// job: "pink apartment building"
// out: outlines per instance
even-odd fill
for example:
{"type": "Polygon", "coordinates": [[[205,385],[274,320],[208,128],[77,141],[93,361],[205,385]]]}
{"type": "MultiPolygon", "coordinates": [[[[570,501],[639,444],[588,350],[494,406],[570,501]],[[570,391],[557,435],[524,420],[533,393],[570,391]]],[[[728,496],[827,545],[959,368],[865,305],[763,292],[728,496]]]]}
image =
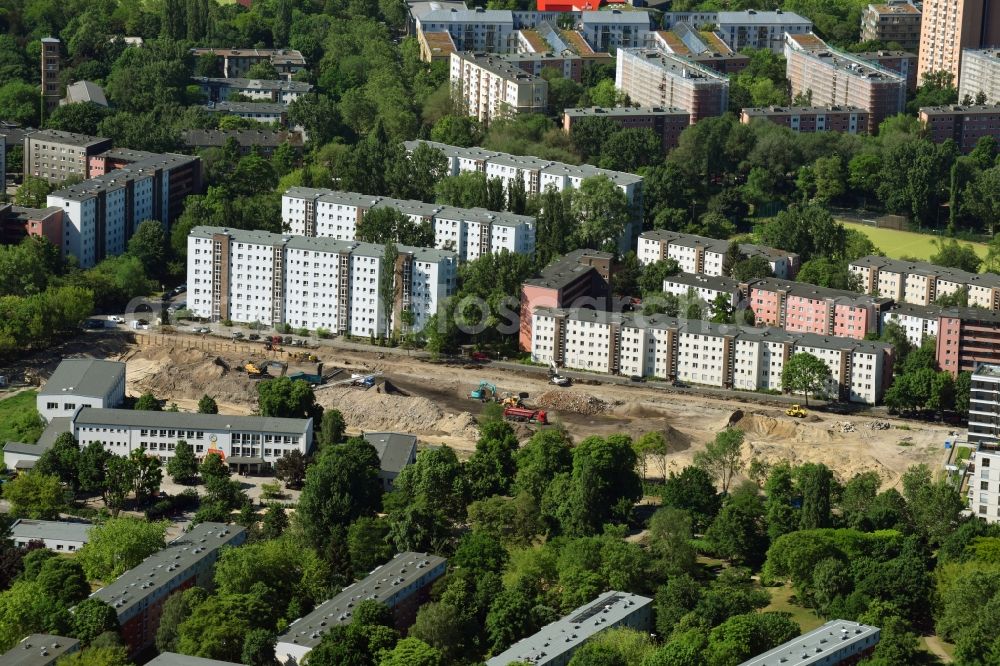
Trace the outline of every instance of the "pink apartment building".
{"type": "Polygon", "coordinates": [[[860,295],[853,292],[819,287],[812,285],[771,278],[753,282],[747,286],[748,302],[755,315],[758,325],[776,326],[790,332],[812,333],[857,339],[862,339],[870,332],[877,332],[880,319],[880,313],[892,303],[891,299],[860,295]]]}

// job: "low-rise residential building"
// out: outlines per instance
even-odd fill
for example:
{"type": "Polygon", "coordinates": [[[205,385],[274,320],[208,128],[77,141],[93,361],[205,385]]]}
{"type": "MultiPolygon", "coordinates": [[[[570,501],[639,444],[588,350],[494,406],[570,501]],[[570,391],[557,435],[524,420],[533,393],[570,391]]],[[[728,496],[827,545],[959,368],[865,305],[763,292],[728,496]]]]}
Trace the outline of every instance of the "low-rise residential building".
{"type": "Polygon", "coordinates": [[[404,310],[412,314],[409,331],[420,331],[445,298],[455,293],[457,255],[451,251],[397,246],[398,255],[391,266],[384,266],[385,245],[210,227],[195,227],[189,235],[187,262],[188,308],[198,316],[216,321],[259,322],[271,325],[286,323],[294,327],[367,337],[385,335],[388,327],[402,331],[404,310]],[[383,303],[379,276],[384,269],[394,272],[394,291],[391,304],[383,303]]]}
{"type": "Polygon", "coordinates": [[[858,52],[856,55],[879,66],[897,73],[905,77],[908,92],[914,92],[918,86],[917,70],[918,60],[917,54],[909,51],[893,50],[880,50],[867,52],[858,52]]]}
{"type": "Polygon", "coordinates": [[[631,11],[612,10],[608,11],[582,11],[579,31],[595,51],[613,53],[620,48],[636,48],[644,46],[650,33],[650,17],[645,11],[631,11]]]}
{"type": "Polygon", "coordinates": [[[856,55],[832,48],[812,33],[795,35],[787,34],[785,43],[786,71],[793,96],[803,95],[809,98],[812,104],[819,106],[845,106],[864,108],[869,114],[869,133],[875,134],[882,121],[905,110],[907,83],[905,76],[856,55]]]}
{"type": "Polygon", "coordinates": [[[771,49],[774,53],[782,53],[784,34],[802,34],[810,32],[813,26],[810,20],[791,12],[779,10],[773,11],[747,10],[743,11],[710,11],[666,12],[663,17],[663,28],[670,29],[679,22],[695,26],[706,25],[715,25],[714,32],[734,51],[739,51],[747,47],[771,49]]]}
{"type": "Polygon", "coordinates": [[[928,337],[935,340],[935,358],[941,370],[949,372],[955,377],[961,372],[970,372],[984,364],[1000,364],[1000,312],[974,307],[943,307],[897,303],[882,313],[882,329],[890,322],[898,324],[905,332],[912,346],[920,346],[928,337]]]}
{"type": "Polygon", "coordinates": [[[725,296],[732,307],[738,306],[744,299],[746,286],[735,279],[723,276],[710,276],[702,274],[679,273],[664,279],[663,292],[669,294],[680,297],[693,297],[709,304],[716,300],[720,295],[725,296]]]}
{"type": "Polygon", "coordinates": [[[239,94],[258,101],[271,102],[287,105],[296,99],[312,90],[312,85],[305,82],[286,80],[261,80],[257,79],[194,77],[193,82],[209,102],[216,102],[227,101],[232,94],[239,94]]]}
{"type": "Polygon", "coordinates": [[[82,359],[63,359],[36,395],[36,408],[46,423],[57,417],[72,417],[80,407],[113,408],[119,407],[124,403],[126,367],[125,363],[112,361],[80,358],[82,359]]]}
{"type": "Polygon", "coordinates": [[[239,148],[240,155],[248,155],[254,151],[265,157],[270,157],[279,146],[289,144],[299,155],[303,148],[303,137],[300,132],[268,129],[244,130],[203,130],[193,129],[182,131],[182,140],[187,147],[196,150],[225,147],[230,138],[234,140],[239,148]]]}
{"type": "Polygon", "coordinates": [[[277,124],[283,126],[287,126],[287,104],[272,102],[238,102],[220,101],[208,103],[204,108],[209,112],[235,116],[263,123],[277,124]]]}
{"type": "Polygon", "coordinates": [[[405,467],[416,462],[417,437],[411,434],[388,432],[363,432],[363,438],[375,448],[379,456],[380,466],[379,478],[382,482],[385,492],[392,492],[395,480],[405,467]]]}
{"type": "Polygon", "coordinates": [[[581,83],[584,71],[597,64],[613,64],[613,59],[611,55],[606,53],[595,53],[584,55],[575,53],[567,49],[560,53],[553,53],[548,50],[544,52],[522,52],[505,54],[501,56],[504,60],[535,76],[541,76],[544,69],[554,69],[562,73],[563,77],[581,83]]]}
{"type": "Polygon", "coordinates": [[[350,623],[354,608],[361,601],[371,599],[386,605],[392,611],[395,626],[403,630],[412,623],[420,605],[428,599],[430,586],[445,573],[447,562],[444,558],[430,554],[404,551],[385,564],[375,569],[364,579],[346,587],[339,594],[317,606],[311,613],[293,622],[284,633],[278,636],[275,650],[278,661],[286,665],[300,665],[304,657],[320,643],[324,634],[333,627],[350,623]]]}
{"type": "Polygon", "coordinates": [[[48,634],[31,634],[23,639],[8,651],[0,656],[0,666],[51,666],[64,657],[79,651],[81,646],[78,639],[48,634]]]}
{"type": "Polygon", "coordinates": [[[633,103],[646,107],[672,107],[686,110],[690,115],[690,123],[694,124],[704,118],[723,115],[728,109],[729,80],[726,76],[683,57],[669,54],[657,48],[618,49],[616,67],[616,87],[627,95],[633,103]]]}
{"type": "Polygon", "coordinates": [[[603,310],[610,309],[610,286],[614,265],[614,255],[590,249],[577,249],[557,259],[544,268],[538,277],[526,280],[522,285],[520,300],[520,315],[519,344],[521,349],[526,351],[532,348],[533,313],[539,308],[583,308],[587,307],[603,310]]]}
{"type": "Polygon", "coordinates": [[[885,2],[869,4],[862,13],[861,41],[877,41],[885,43],[895,42],[907,49],[915,49],[919,46],[922,12],[909,0],[889,0],[885,2]]]}
{"type": "Polygon", "coordinates": [[[89,540],[88,534],[93,525],[89,523],[77,522],[18,519],[11,525],[9,539],[18,547],[23,548],[34,542],[41,542],[46,548],[55,552],[75,552],[84,546],[89,540]]]}
{"type": "Polygon", "coordinates": [[[241,666],[240,664],[205,658],[192,656],[171,652],[162,652],[150,661],[146,662],[146,666],[241,666]]]}
{"type": "Polygon", "coordinates": [[[858,339],[863,339],[867,334],[878,332],[882,312],[892,304],[891,299],[774,278],[769,278],[754,281],[748,285],[748,305],[752,309],[758,324],[778,327],[790,332],[802,332],[858,339]]]}
{"type": "Polygon", "coordinates": [[[958,84],[959,92],[959,100],[964,101],[968,99],[974,101],[979,97],[985,97],[985,104],[1000,104],[1000,49],[996,48],[987,49],[962,49],[960,72],[958,84]]]}
{"type": "MultiPolygon", "coordinates": [[[[709,238],[696,235],[664,230],[645,231],[640,235],[637,250],[637,256],[641,264],[645,265],[665,259],[671,259],[677,262],[682,273],[699,273],[711,276],[722,275],[723,261],[730,244],[729,241],[709,238]]],[[[751,244],[741,243],[739,247],[742,254],[747,258],[757,256],[763,257],[769,263],[772,273],[779,278],[790,279],[797,273],[800,263],[799,255],[775,248],[751,244]]]]}
{"type": "Polygon", "coordinates": [[[460,105],[462,112],[487,125],[495,119],[509,118],[521,113],[545,113],[548,103],[548,84],[545,79],[526,72],[521,68],[496,55],[484,53],[456,52],[450,57],[450,79],[453,92],[452,98],[460,105]]]}
{"type": "Polygon", "coordinates": [[[455,44],[449,32],[428,32],[420,31],[417,35],[421,53],[421,59],[425,62],[450,62],[451,55],[456,52],[455,44]]]}
{"type": "Polygon", "coordinates": [[[1000,142],[1000,103],[992,106],[963,106],[957,105],[930,107],[920,107],[919,112],[919,120],[930,139],[938,144],[950,139],[954,140],[962,152],[967,154],[971,152],[981,137],[991,137],[1000,142]]]}
{"type": "Polygon", "coordinates": [[[0,245],[13,245],[19,243],[27,236],[34,236],[46,239],[57,247],[61,246],[63,238],[63,214],[61,208],[53,207],[41,209],[28,208],[9,204],[0,204],[0,245]]]}
{"type": "Polygon", "coordinates": [[[197,58],[202,56],[213,55],[222,59],[222,73],[225,78],[246,78],[251,67],[256,64],[268,61],[282,77],[290,80],[296,73],[305,69],[306,62],[300,51],[291,49],[268,49],[246,48],[234,49],[197,47],[191,49],[191,53],[197,58]]]}
{"type": "Polygon", "coordinates": [[[191,446],[197,458],[202,459],[210,453],[218,455],[234,470],[242,472],[264,472],[286,453],[296,450],[304,456],[311,451],[313,439],[313,419],[301,419],[116,409],[81,408],[72,419],[72,432],[82,448],[95,441],[102,443],[108,452],[126,457],[135,449],[166,462],[172,458],[178,441],[184,440],[191,446]]]}
{"type": "Polygon", "coordinates": [[[614,108],[588,107],[565,109],[563,113],[563,130],[570,135],[575,124],[590,118],[606,118],[624,129],[649,129],[661,138],[664,151],[677,146],[680,134],[690,123],[690,113],[684,109],[653,107],[622,107],[614,108]]]}
{"type": "Polygon", "coordinates": [[[906,261],[877,256],[866,256],[849,263],[849,270],[859,278],[861,287],[866,293],[916,305],[932,305],[940,297],[954,294],[961,291],[967,293],[967,305],[1000,312],[1000,275],[992,273],[972,273],[958,269],[939,266],[926,262],[906,261]]]}
{"type": "Polygon", "coordinates": [[[622,627],[645,633],[651,629],[653,599],[625,592],[609,591],[573,611],[568,615],[544,627],[534,634],[519,641],[505,651],[487,660],[487,666],[507,666],[514,663],[529,663],[535,666],[561,666],[568,663],[577,649],[602,632],[613,628],[622,627]]]}
{"type": "Polygon", "coordinates": [[[367,211],[376,208],[393,208],[408,216],[415,224],[430,223],[434,230],[436,248],[456,252],[460,261],[471,261],[488,254],[506,251],[518,254],[533,254],[535,247],[535,221],[533,217],[477,208],[464,208],[315,188],[292,187],[282,196],[282,219],[293,234],[350,241],[355,240],[357,227],[367,211]]]}
{"type": "Polygon", "coordinates": [[[870,118],[867,110],[856,107],[761,107],[743,108],[741,112],[741,122],[747,125],[757,119],[762,119],[791,129],[796,132],[805,133],[821,131],[831,131],[855,134],[868,132],[870,118]]]}
{"type": "Polygon", "coordinates": [[[111,148],[113,143],[110,139],[56,130],[47,129],[24,134],[23,175],[41,178],[53,184],[57,184],[69,178],[88,178],[88,158],[111,148]]]}
{"type": "Polygon", "coordinates": [[[880,628],[845,620],[833,620],[817,628],[762,654],[743,662],[740,666],[777,666],[785,664],[797,666],[844,666],[857,663],[872,654],[880,639],[880,628]]]}
{"type": "Polygon", "coordinates": [[[131,658],[153,646],[165,601],[173,592],[195,586],[212,588],[215,564],[223,548],[240,546],[247,540],[246,530],[239,526],[208,522],[203,522],[167,544],[165,548],[153,554],[106,586],[89,595],[108,604],[115,610],[121,629],[121,634],[131,658]]]}
{"type": "Polygon", "coordinates": [[[891,382],[893,361],[892,345],[858,339],[674,318],[665,316],[578,309],[536,308],[533,317],[531,355],[534,362],[583,371],[684,381],[708,386],[749,391],[782,389],[781,377],[785,362],[795,353],[806,352],[819,357],[831,370],[831,379],[825,394],[843,400],[876,405],[891,382]]]}

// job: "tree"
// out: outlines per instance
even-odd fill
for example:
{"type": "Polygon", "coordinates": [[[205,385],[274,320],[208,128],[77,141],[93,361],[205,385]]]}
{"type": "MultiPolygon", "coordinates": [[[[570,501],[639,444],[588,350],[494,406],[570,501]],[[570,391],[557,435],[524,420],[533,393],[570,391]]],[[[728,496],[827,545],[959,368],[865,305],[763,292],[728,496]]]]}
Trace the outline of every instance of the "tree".
{"type": "Polygon", "coordinates": [[[106,466],[111,454],[105,450],[103,444],[98,441],[92,441],[79,452],[78,480],[81,490],[88,492],[94,492],[103,491],[105,487],[106,466]]]}
{"type": "Polygon", "coordinates": [[[106,505],[111,512],[113,517],[117,517],[134,487],[134,482],[136,475],[136,470],[134,464],[130,458],[112,455],[107,459],[103,498],[106,505]]]}
{"type": "Polygon", "coordinates": [[[167,526],[167,522],[154,522],[128,517],[110,519],[90,529],[87,542],[80,550],[77,556],[89,578],[110,581],[142,562],[148,556],[163,549],[165,545],[164,536],[167,526]]]}
{"type": "Polygon", "coordinates": [[[800,352],[793,355],[786,363],[782,371],[782,387],[785,392],[800,393],[805,394],[807,406],[810,394],[815,394],[827,388],[831,381],[831,370],[821,359],[807,352],[800,352]]]}
{"type": "Polygon", "coordinates": [[[957,523],[959,514],[964,508],[964,504],[957,490],[944,479],[932,482],[929,468],[925,464],[909,468],[902,478],[903,492],[914,525],[919,532],[926,535],[930,544],[939,544],[957,523]]]}
{"type": "Polygon", "coordinates": [[[213,479],[224,479],[230,477],[230,472],[229,468],[218,453],[208,453],[203,459],[198,469],[199,474],[205,483],[213,479]]]}
{"type": "Polygon", "coordinates": [[[277,663],[275,654],[276,634],[266,629],[252,629],[244,639],[241,657],[241,663],[247,666],[272,666],[277,663]]]}
{"type": "Polygon", "coordinates": [[[49,182],[42,178],[25,174],[22,184],[18,189],[15,198],[15,203],[19,206],[34,208],[46,208],[47,195],[52,191],[49,182]]]}
{"type": "Polygon", "coordinates": [[[346,423],[341,412],[335,409],[328,409],[323,412],[322,423],[319,434],[319,448],[340,443],[343,439],[346,428],[346,423]]]}
{"type": "Polygon", "coordinates": [[[518,448],[518,442],[511,425],[503,420],[487,422],[481,426],[481,435],[476,444],[476,450],[467,463],[467,472],[473,499],[481,499],[498,494],[504,495],[509,492],[516,470],[514,454],[518,448]]]}
{"type": "Polygon", "coordinates": [[[710,664],[735,664],[740,663],[797,637],[800,633],[799,627],[787,614],[768,612],[766,613],[752,613],[733,616],[711,631],[709,636],[708,659],[710,664]]]}
{"type": "Polygon", "coordinates": [[[396,646],[381,659],[379,666],[441,666],[445,663],[441,652],[416,638],[406,638],[399,641],[396,646]]]}
{"type": "Polygon", "coordinates": [[[802,496],[802,507],[800,513],[800,530],[808,530],[831,526],[831,490],[833,482],[833,474],[824,464],[806,463],[796,469],[795,473],[802,496]]]}
{"type": "Polygon", "coordinates": [[[433,246],[435,242],[433,225],[429,221],[416,223],[398,209],[387,206],[372,209],[366,212],[358,224],[355,235],[357,240],[381,245],[392,242],[419,247],[433,246]]]}
{"type": "Polygon", "coordinates": [[[157,650],[161,652],[171,652],[178,649],[178,629],[180,625],[191,613],[208,595],[205,589],[198,587],[194,587],[172,593],[164,602],[159,624],[156,632],[155,643],[157,650]]]}
{"type": "Polygon", "coordinates": [[[364,516],[354,521],[347,530],[347,548],[354,571],[362,574],[369,571],[392,558],[394,551],[388,542],[389,532],[389,526],[385,520],[369,516],[364,516]]]}
{"type": "Polygon", "coordinates": [[[275,472],[276,478],[285,482],[286,488],[301,488],[306,478],[306,463],[305,458],[298,449],[292,449],[287,451],[275,462],[275,472]]]}
{"type": "Polygon", "coordinates": [[[312,419],[316,423],[323,415],[323,408],[316,404],[316,396],[308,382],[298,379],[293,381],[287,377],[276,378],[257,384],[261,416],[269,416],[290,419],[312,419]]]}
{"type": "Polygon", "coordinates": [[[83,600],[75,606],[72,619],[73,635],[85,645],[89,645],[96,638],[104,632],[118,632],[120,628],[116,611],[108,603],[96,598],[92,597],[83,600]]]}
{"type": "Polygon", "coordinates": [[[681,573],[694,573],[696,552],[689,542],[693,535],[691,517],[686,511],[670,507],[665,507],[656,511],[650,519],[648,543],[650,550],[657,559],[659,569],[670,575],[681,573]]]}
{"type": "Polygon", "coordinates": [[[157,277],[163,275],[166,266],[167,248],[166,230],[163,224],[156,220],[146,220],[141,222],[128,242],[128,253],[138,259],[148,275],[157,277]]]}
{"type": "Polygon", "coordinates": [[[159,400],[150,392],[145,392],[136,401],[134,405],[134,410],[147,411],[162,411],[162,407],[159,400]]]}
{"type": "Polygon", "coordinates": [[[70,615],[65,605],[44,592],[39,584],[33,581],[18,581],[9,589],[0,594],[0,650],[7,651],[26,636],[32,633],[44,633],[63,635],[70,629],[70,615]]]}
{"type": "Polygon", "coordinates": [[[273,621],[276,610],[268,606],[257,594],[216,594],[208,597],[201,603],[194,607],[190,614],[178,627],[177,650],[184,654],[237,663],[241,660],[245,638],[253,628],[273,621]]]}
{"type": "Polygon", "coordinates": [[[690,515],[695,532],[706,529],[718,512],[721,504],[720,498],[716,490],[712,475],[701,466],[694,465],[684,467],[679,474],[671,472],[665,481],[661,491],[663,505],[683,510],[690,515]]]}
{"type": "Polygon", "coordinates": [[[722,493],[726,494],[734,476],[743,469],[744,464],[741,458],[742,445],[744,440],[743,432],[734,428],[726,428],[725,430],[717,434],[713,442],[706,445],[706,449],[695,454],[694,464],[703,469],[722,484],[722,493]]]}
{"type": "Polygon", "coordinates": [[[200,400],[199,398],[198,407],[198,414],[218,414],[218,406],[214,398],[204,394],[200,400]]]}
{"type": "Polygon", "coordinates": [[[633,172],[644,166],[660,162],[664,153],[662,138],[648,128],[630,128],[620,130],[611,136],[604,142],[601,153],[600,166],[607,169],[633,172]]]}
{"type": "MultiPolygon", "coordinates": [[[[578,444],[573,453],[573,467],[568,479],[568,492],[561,497],[559,513],[560,530],[569,535],[583,536],[597,533],[608,522],[627,520],[635,502],[642,497],[641,480],[636,472],[636,457],[629,437],[614,435],[607,438],[589,437],[578,444]]],[[[543,500],[543,507],[548,496],[558,496],[559,486],[553,482],[549,487],[543,500]]]]}
{"type": "Polygon", "coordinates": [[[118,646],[93,646],[60,658],[59,663],[71,666],[127,666],[131,665],[126,648],[118,646]]]}
{"type": "Polygon", "coordinates": [[[39,474],[55,476],[72,488],[79,488],[80,446],[71,433],[61,433],[53,443],[51,447],[40,456],[33,471],[39,474]]]}
{"type": "Polygon", "coordinates": [[[973,246],[968,244],[962,246],[956,239],[937,239],[935,243],[938,251],[929,258],[932,263],[942,266],[956,268],[977,274],[982,263],[973,246]]]}
{"type": "Polygon", "coordinates": [[[3,498],[9,502],[12,516],[35,519],[54,520],[65,505],[65,495],[59,477],[31,472],[18,476],[3,485],[3,498]]]}
{"type": "Polygon", "coordinates": [[[772,469],[765,484],[764,490],[766,495],[765,506],[768,538],[773,541],[784,534],[795,531],[798,527],[799,520],[798,513],[793,504],[797,496],[794,486],[792,470],[788,462],[775,465],[772,469]]]}
{"type": "Polygon", "coordinates": [[[604,176],[593,176],[584,179],[572,195],[572,210],[574,217],[580,221],[574,236],[579,246],[600,249],[608,247],[616,248],[629,220],[628,205],[624,194],[611,180],[604,176]]]}
{"type": "Polygon", "coordinates": [[[158,493],[163,474],[162,465],[159,458],[146,454],[142,448],[131,450],[128,458],[132,466],[133,474],[133,490],[138,504],[142,504],[151,497],[158,493]]]}
{"type": "Polygon", "coordinates": [[[193,449],[185,440],[179,440],[175,446],[174,455],[167,463],[166,471],[173,479],[176,483],[183,484],[189,483],[198,475],[198,462],[193,449]]]}
{"type": "Polygon", "coordinates": [[[659,473],[659,478],[666,482],[667,472],[667,456],[670,451],[670,447],[664,434],[659,431],[652,431],[642,435],[633,445],[643,471],[643,480],[645,481],[647,462],[650,456],[656,464],[656,468],[659,473]]]}
{"type": "Polygon", "coordinates": [[[736,490],[723,504],[721,511],[706,532],[706,538],[712,545],[717,555],[738,563],[749,564],[759,563],[767,546],[766,530],[764,524],[765,508],[757,493],[756,484],[748,483],[736,490]]]}

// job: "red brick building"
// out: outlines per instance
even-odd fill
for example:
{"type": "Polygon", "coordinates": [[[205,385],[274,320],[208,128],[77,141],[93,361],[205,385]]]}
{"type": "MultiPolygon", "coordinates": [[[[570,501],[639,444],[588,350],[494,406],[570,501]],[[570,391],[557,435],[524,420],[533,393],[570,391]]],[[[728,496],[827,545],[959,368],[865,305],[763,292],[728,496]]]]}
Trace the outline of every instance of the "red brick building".
{"type": "Polygon", "coordinates": [[[797,132],[807,133],[821,131],[831,131],[855,134],[864,134],[868,132],[870,114],[866,110],[856,107],[773,107],[755,107],[741,109],[741,123],[748,124],[757,119],[763,119],[773,123],[787,127],[797,132]]]}
{"type": "Polygon", "coordinates": [[[948,139],[953,139],[963,153],[971,152],[980,138],[987,136],[991,136],[1000,141],[1000,105],[986,106],[954,106],[923,107],[919,109],[919,119],[930,139],[936,143],[940,143],[948,139]]]}
{"type": "Polygon", "coordinates": [[[8,204],[0,204],[0,244],[17,244],[27,236],[44,237],[57,247],[61,247],[63,234],[63,210],[58,207],[51,207],[44,209],[27,208],[8,204]]]}
{"type": "Polygon", "coordinates": [[[680,134],[689,124],[690,113],[682,109],[653,107],[641,108],[626,107],[614,108],[589,107],[565,109],[563,116],[563,129],[567,134],[571,134],[574,124],[589,118],[608,118],[624,129],[649,129],[662,138],[664,151],[677,146],[680,134]]]}

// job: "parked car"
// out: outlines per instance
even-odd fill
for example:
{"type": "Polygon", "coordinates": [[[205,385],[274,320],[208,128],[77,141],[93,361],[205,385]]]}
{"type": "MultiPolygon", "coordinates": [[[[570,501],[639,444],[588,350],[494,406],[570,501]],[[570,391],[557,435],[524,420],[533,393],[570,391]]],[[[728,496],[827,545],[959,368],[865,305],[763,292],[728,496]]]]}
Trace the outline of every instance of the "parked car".
{"type": "Polygon", "coordinates": [[[242,339],[245,335],[241,332],[237,331],[232,333],[232,337],[234,340],[238,340],[242,339]]]}
{"type": "Polygon", "coordinates": [[[120,316],[113,316],[109,317],[109,321],[111,321],[117,324],[120,324],[125,322],[124,318],[120,316]]]}
{"type": "Polygon", "coordinates": [[[629,377],[630,381],[639,383],[641,382],[645,382],[645,378],[643,376],[637,375],[632,375],[629,377]]]}
{"type": "Polygon", "coordinates": [[[196,333],[205,334],[207,334],[211,332],[209,328],[206,327],[196,328],[195,331],[196,333]]]}
{"type": "Polygon", "coordinates": [[[254,333],[252,333],[247,336],[249,341],[256,341],[260,340],[261,335],[254,333]]]}
{"type": "Polygon", "coordinates": [[[672,386],[678,388],[690,388],[690,385],[680,380],[676,379],[672,381],[672,386]]]}

